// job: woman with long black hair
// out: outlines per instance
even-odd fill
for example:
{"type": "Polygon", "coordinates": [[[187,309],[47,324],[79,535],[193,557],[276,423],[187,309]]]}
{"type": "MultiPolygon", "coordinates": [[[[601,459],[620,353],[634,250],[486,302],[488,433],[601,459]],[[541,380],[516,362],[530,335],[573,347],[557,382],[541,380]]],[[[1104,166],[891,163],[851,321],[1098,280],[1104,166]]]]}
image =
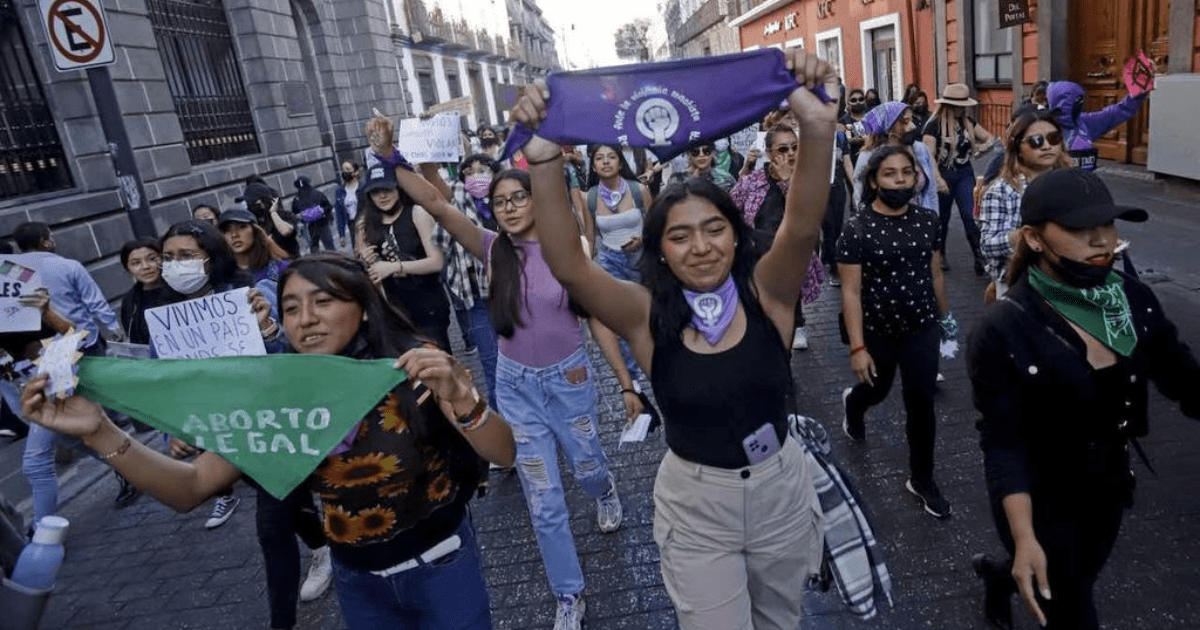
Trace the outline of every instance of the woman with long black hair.
{"type": "Polygon", "coordinates": [[[999,561],[981,554],[972,563],[986,586],[985,613],[995,626],[1011,627],[1010,599],[1014,590],[1042,626],[1055,630],[1094,630],[1099,629],[1093,587],[1116,541],[1124,511],[1131,503],[1135,486],[1129,452],[1148,431],[1148,385],[1150,380],[1190,418],[1200,418],[1200,367],[1149,287],[1132,277],[1112,270],[1119,234],[1114,220],[1146,221],[1146,211],[1116,204],[1102,180],[1094,174],[1067,167],[1044,172],[1025,187],[1021,207],[1021,223],[1007,273],[1009,293],[990,308],[970,339],[967,360],[979,421],[987,489],[997,532],[1012,560],[999,561]]]}
{"type": "MultiPolygon", "coordinates": [[[[485,630],[491,629],[490,611],[475,534],[467,507],[479,480],[478,456],[511,466],[514,441],[505,421],[480,401],[469,372],[444,351],[430,347],[408,318],[382,299],[361,262],[336,254],[317,254],[295,261],[282,276],[277,297],[282,307],[282,327],[292,348],[299,354],[337,355],[366,360],[399,356],[395,366],[407,371],[409,379],[389,392],[343,441],[344,448],[328,455],[298,491],[319,490],[324,500],[324,534],[329,537],[343,619],[351,630],[428,627],[485,630]],[[396,455],[399,465],[389,473],[346,485],[338,472],[380,452],[396,455]],[[364,535],[362,528],[348,528],[340,514],[358,515],[370,509],[388,524],[364,535]],[[417,382],[433,394],[427,401],[417,399],[417,382]],[[410,488],[408,493],[385,492],[399,485],[410,488]],[[407,428],[396,432],[396,422],[407,428]]],[[[32,381],[22,395],[27,416],[54,430],[78,436],[117,470],[127,474],[140,489],[174,508],[185,512],[242,476],[239,470],[215,453],[204,452],[188,463],[172,460],[129,438],[107,419],[99,406],[79,396],[47,405],[45,376],[32,381]]]]}
{"type": "MultiPolygon", "coordinates": [[[[827,193],[837,105],[823,103],[806,89],[796,89],[789,98],[805,140],[796,159],[782,219],[771,246],[760,259],[753,234],[730,197],[715,184],[695,177],[664,189],[649,211],[643,237],[643,285],[615,279],[591,261],[574,236],[574,222],[566,205],[557,146],[536,135],[523,148],[531,163],[536,215],[548,267],[570,295],[627,342],[650,379],[662,411],[669,450],[656,477],[654,530],[665,585],[682,628],[745,628],[793,630],[800,624],[803,582],[820,564],[823,521],[802,451],[785,429],[792,389],[789,348],[793,333],[794,312],[810,258],[816,250],[827,193]]],[[[828,63],[796,50],[791,59],[799,87],[837,90],[837,77],[828,63]]],[[[546,114],[547,87],[542,83],[528,88],[513,113],[515,121],[536,131],[546,114]]]]}
{"type": "Polygon", "coordinates": [[[390,169],[380,165],[371,168],[361,189],[362,205],[356,225],[358,254],[369,266],[372,280],[380,285],[387,299],[408,313],[420,332],[447,350],[450,346],[448,333],[450,305],[440,280],[440,274],[445,262],[444,253],[434,240],[435,222],[426,210],[413,202],[412,198],[400,188],[390,169]]]}

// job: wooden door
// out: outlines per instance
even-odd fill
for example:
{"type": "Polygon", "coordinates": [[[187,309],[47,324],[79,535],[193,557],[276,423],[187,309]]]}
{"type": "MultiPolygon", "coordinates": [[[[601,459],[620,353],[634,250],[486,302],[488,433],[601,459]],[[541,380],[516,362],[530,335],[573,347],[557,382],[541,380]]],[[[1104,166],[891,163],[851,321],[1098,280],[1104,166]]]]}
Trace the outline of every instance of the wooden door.
{"type": "MultiPolygon", "coordinates": [[[[1072,0],[1070,11],[1071,41],[1070,78],[1084,87],[1087,93],[1084,111],[1096,111],[1120,101],[1126,94],[1123,75],[1125,62],[1140,50],[1153,60],[1161,71],[1165,69],[1167,61],[1169,0],[1072,0]]],[[[1135,117],[1094,142],[1100,157],[1117,161],[1145,164],[1149,132],[1147,104],[1135,117]]]]}

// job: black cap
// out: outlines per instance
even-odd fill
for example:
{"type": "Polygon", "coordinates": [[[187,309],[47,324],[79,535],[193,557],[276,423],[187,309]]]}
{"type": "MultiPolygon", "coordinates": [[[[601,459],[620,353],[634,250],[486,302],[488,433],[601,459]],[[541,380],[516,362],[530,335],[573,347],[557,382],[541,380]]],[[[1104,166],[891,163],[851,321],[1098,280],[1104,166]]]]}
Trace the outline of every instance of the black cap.
{"type": "Polygon", "coordinates": [[[388,189],[398,189],[399,186],[391,169],[381,165],[374,165],[369,171],[365,182],[362,188],[362,194],[368,194],[375,190],[388,189]]]}
{"type": "Polygon", "coordinates": [[[252,224],[256,222],[254,215],[247,210],[238,208],[233,208],[222,211],[218,220],[218,226],[220,227],[226,224],[235,222],[240,223],[252,224]]]}
{"type": "Polygon", "coordinates": [[[1027,186],[1022,197],[1021,208],[1022,224],[1029,225],[1051,221],[1068,228],[1086,228],[1106,224],[1117,218],[1133,222],[1144,222],[1149,217],[1145,210],[1128,206],[1116,205],[1106,185],[1095,173],[1073,168],[1051,170],[1040,175],[1027,186]]]}

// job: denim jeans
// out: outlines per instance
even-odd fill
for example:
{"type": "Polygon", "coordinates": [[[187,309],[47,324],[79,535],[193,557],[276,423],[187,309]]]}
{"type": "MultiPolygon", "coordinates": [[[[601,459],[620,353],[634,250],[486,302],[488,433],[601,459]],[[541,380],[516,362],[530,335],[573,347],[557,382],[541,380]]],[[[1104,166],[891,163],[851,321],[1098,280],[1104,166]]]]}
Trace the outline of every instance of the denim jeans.
{"type": "Polygon", "coordinates": [[[33,500],[33,522],[37,524],[44,516],[56,514],[58,497],[55,455],[55,448],[60,434],[32,422],[26,440],[22,462],[22,470],[30,486],[33,500]]]}
{"type": "MultiPolygon", "coordinates": [[[[630,253],[609,248],[602,243],[597,243],[598,250],[596,260],[597,264],[614,277],[620,280],[624,280],[641,283],[641,276],[639,264],[643,249],[630,253]]],[[[618,338],[622,357],[633,381],[636,382],[639,378],[641,371],[632,355],[627,343],[623,338],[618,338]]]]}
{"type": "Polygon", "coordinates": [[[271,628],[286,629],[295,627],[301,575],[299,548],[296,541],[297,534],[311,550],[325,546],[326,541],[311,493],[303,484],[280,501],[257,485],[256,524],[257,535],[264,561],[271,628]]]}
{"type": "Polygon", "coordinates": [[[350,630],[491,630],[490,604],[483,576],[480,554],[470,516],[465,517],[457,532],[463,542],[460,549],[434,561],[385,578],[343,566],[333,555],[333,566],[338,598],[343,618],[350,630]]]}
{"type": "Polygon", "coordinates": [[[320,252],[322,244],[327,251],[336,251],[333,237],[332,228],[328,220],[322,220],[307,224],[310,247],[310,253],[320,252]]]}
{"type": "Polygon", "coordinates": [[[452,298],[455,303],[455,314],[466,343],[476,347],[479,359],[484,371],[484,377],[488,395],[488,400],[495,404],[496,361],[498,352],[498,344],[497,335],[491,323],[488,301],[476,298],[474,306],[468,309],[462,307],[452,298]]]}
{"type": "Polygon", "coordinates": [[[610,489],[610,477],[606,457],[601,446],[596,427],[596,393],[591,365],[583,347],[558,363],[544,368],[527,367],[501,355],[497,362],[497,391],[499,410],[511,428],[516,445],[516,463],[551,589],[557,595],[577,594],[583,590],[584,582],[571,531],[563,484],[558,465],[558,448],[562,449],[577,481],[590,496],[598,499],[610,489]]]}
{"type": "Polygon", "coordinates": [[[969,164],[948,170],[942,169],[941,174],[948,187],[948,193],[939,193],[939,215],[944,239],[942,249],[943,259],[945,255],[945,240],[948,240],[948,229],[953,204],[957,204],[959,213],[969,245],[976,260],[980,259],[980,232],[974,217],[973,191],[975,183],[974,168],[969,164]]]}

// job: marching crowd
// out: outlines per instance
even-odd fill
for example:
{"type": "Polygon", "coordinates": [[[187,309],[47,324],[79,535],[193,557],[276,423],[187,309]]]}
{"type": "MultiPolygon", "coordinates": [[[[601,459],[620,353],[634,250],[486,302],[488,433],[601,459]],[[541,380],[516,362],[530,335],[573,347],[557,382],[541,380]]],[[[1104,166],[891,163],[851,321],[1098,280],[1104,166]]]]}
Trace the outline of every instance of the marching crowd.
{"type": "MultiPolygon", "coordinates": [[[[1092,141],[1133,114],[1144,97],[1086,114],[1078,86],[1052,82],[1018,109],[997,139],[967,114],[975,103],[965,85],[950,84],[933,103],[914,85],[903,101],[879,102],[873,90],[843,89],[829,65],[800,51],[787,60],[799,88],[763,119],[764,146],[741,155],[726,137],[706,137],[668,161],[616,141],[575,147],[538,134],[552,99],[573,99],[540,83],[527,88],[510,119],[535,135],[506,154],[501,130],[479,128],[462,163],[410,165],[393,145],[390,121],[370,121],[366,159],[344,161],[332,204],[306,177],[297,178],[290,212],[264,180],[248,179],[240,205],[222,211],[203,205],[159,238],[126,243],[119,260],[136,282],[115,313],[79,264],[58,256],[46,224],[22,224],[13,235],[19,251],[39,255],[48,293],[23,298],[46,314],[42,332],[3,338],[12,366],[36,356],[36,339],[77,326],[88,329],[83,352],[104,355],[107,338],[149,345],[145,310],[244,286],[268,352],[394,359],[411,377],[386,395],[300,487],[281,500],[259,487],[256,518],[273,629],[295,627],[297,599],[314,599],[333,581],[349,628],[491,628],[489,601],[468,504],[492,466],[516,469],[556,606],[555,630],[580,629],[586,610],[586,580],[574,544],[559,455],[595,506],[598,531],[614,532],[623,524],[620,488],[598,436],[595,375],[586,346],[593,339],[620,383],[625,419],[661,414],[667,447],[654,487],[654,535],[664,582],[682,629],[799,628],[805,579],[821,570],[825,521],[802,445],[788,433],[788,416],[797,412],[790,353],[809,347],[803,308],[826,284],[841,289],[841,333],[855,383],[843,392],[845,434],[861,444],[870,429],[868,411],[886,398],[899,371],[910,457],[905,488],[933,518],[953,513],[936,480],[934,397],[941,359],[960,337],[943,282],[948,226],[956,204],[977,274],[990,276],[988,313],[965,343],[996,530],[1010,558],[975,557],[988,620],[1009,628],[1014,593],[1046,628],[1098,628],[1092,586],[1106,560],[1133,492],[1129,446],[1147,431],[1147,386],[1151,379],[1190,416],[1200,416],[1199,366],[1145,284],[1113,267],[1121,248],[1114,220],[1145,221],[1145,211],[1116,205],[1094,168],[1092,141]],[[452,314],[468,351],[479,353],[486,393],[449,351],[452,314]],[[353,481],[344,473],[383,453],[404,465],[353,481]],[[996,172],[976,177],[971,160],[991,151],[996,172]],[[315,553],[303,586],[297,536],[315,553]],[[377,526],[358,526],[369,512],[377,526]]],[[[35,517],[55,513],[54,443],[79,439],[122,478],[121,506],[145,493],[182,511],[216,496],[209,528],[221,525],[238,505],[231,486],[245,476],[223,458],[170,437],[163,453],[130,439],[120,417],[79,396],[49,401],[40,376],[4,384],[6,406],[30,422],[24,468],[34,490],[35,517]]]]}

